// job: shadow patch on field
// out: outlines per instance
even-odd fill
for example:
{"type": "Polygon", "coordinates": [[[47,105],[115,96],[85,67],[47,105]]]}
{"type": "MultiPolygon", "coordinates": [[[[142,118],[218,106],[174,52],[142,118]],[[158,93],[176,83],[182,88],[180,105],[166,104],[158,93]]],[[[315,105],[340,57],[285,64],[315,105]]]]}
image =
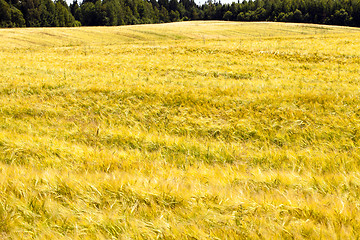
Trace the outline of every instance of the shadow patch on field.
{"type": "Polygon", "coordinates": [[[196,77],[198,76],[203,77],[220,78],[240,80],[248,80],[252,78],[252,74],[250,73],[241,73],[227,72],[207,71],[190,70],[178,69],[166,69],[168,70],[163,70],[162,76],[163,75],[164,76],[170,73],[170,72],[174,74],[174,75],[182,78],[187,77],[196,77]]]}

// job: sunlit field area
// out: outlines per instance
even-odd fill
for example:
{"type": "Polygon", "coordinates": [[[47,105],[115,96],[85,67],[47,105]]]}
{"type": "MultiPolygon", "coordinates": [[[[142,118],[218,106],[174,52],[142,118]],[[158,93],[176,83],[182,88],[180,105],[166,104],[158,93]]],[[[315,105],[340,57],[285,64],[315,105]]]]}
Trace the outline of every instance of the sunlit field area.
{"type": "Polygon", "coordinates": [[[0,29],[0,239],[293,239],[357,239],[360,235],[360,29],[317,25],[274,23],[185,22],[168,24],[108,27],[0,29]]]}

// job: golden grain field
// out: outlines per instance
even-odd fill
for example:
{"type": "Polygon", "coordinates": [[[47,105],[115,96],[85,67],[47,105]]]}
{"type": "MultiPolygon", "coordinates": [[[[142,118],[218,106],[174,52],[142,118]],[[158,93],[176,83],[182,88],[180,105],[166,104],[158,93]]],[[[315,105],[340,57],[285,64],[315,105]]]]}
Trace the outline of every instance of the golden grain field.
{"type": "Polygon", "coordinates": [[[0,29],[0,239],[357,239],[360,235],[360,29],[317,25],[276,23],[184,22],[167,24],[111,27],[0,29]]]}

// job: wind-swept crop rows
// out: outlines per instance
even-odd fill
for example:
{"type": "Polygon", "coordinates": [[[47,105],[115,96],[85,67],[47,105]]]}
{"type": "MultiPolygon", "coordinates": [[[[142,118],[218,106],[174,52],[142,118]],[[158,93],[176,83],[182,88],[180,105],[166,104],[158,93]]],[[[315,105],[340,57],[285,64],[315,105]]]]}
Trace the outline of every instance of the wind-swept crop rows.
{"type": "Polygon", "coordinates": [[[258,239],[265,238],[342,239],[359,237],[360,149],[359,34],[358,29],[310,25],[251,23],[194,22],[173,24],[107,28],[35,29],[0,30],[0,217],[0,238],[32,238],[83,239],[87,238],[176,239],[258,239]]]}

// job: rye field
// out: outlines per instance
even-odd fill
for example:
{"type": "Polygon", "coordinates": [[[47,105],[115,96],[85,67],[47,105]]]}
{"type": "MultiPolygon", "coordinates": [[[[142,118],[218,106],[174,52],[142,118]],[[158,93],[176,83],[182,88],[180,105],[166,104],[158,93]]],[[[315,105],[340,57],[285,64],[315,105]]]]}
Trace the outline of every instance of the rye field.
{"type": "Polygon", "coordinates": [[[0,239],[359,239],[360,232],[360,29],[330,26],[282,23],[184,22],[170,24],[106,27],[0,29],[0,239]]]}

